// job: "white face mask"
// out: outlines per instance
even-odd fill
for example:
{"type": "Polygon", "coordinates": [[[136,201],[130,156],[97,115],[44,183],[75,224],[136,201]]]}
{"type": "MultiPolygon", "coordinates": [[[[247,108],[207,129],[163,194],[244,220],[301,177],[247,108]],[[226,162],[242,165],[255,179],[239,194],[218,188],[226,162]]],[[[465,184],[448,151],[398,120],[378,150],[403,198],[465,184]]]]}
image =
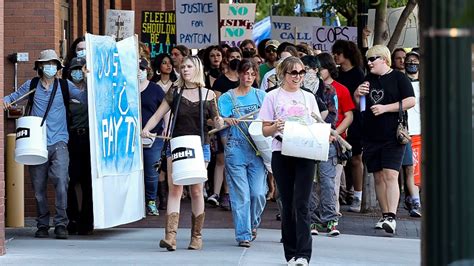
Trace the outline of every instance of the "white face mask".
{"type": "Polygon", "coordinates": [[[139,70],[138,77],[140,82],[142,82],[147,79],[148,72],[146,71],[148,70],[139,70]]]}
{"type": "Polygon", "coordinates": [[[312,93],[316,93],[319,87],[319,79],[316,72],[310,71],[308,71],[305,76],[303,82],[303,86],[308,89],[312,91],[314,92],[312,93]]]}

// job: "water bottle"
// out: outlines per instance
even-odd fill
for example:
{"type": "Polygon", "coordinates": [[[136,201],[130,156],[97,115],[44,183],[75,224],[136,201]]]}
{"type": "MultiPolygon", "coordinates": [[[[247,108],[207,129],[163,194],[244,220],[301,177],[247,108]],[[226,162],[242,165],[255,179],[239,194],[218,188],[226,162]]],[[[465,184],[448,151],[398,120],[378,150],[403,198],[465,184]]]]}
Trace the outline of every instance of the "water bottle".
{"type": "Polygon", "coordinates": [[[361,112],[365,111],[366,107],[366,99],[365,94],[364,96],[360,96],[360,110],[361,112]]]}

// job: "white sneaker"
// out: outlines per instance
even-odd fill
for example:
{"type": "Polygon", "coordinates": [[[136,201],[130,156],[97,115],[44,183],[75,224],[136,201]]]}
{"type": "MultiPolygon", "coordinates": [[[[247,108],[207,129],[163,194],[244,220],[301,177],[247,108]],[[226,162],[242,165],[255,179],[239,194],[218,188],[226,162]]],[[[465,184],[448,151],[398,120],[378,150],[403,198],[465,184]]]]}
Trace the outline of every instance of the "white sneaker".
{"type": "Polygon", "coordinates": [[[351,212],[353,212],[360,213],[361,207],[361,200],[356,197],[355,197],[348,211],[351,212]]]}
{"type": "Polygon", "coordinates": [[[293,265],[298,266],[307,266],[309,265],[307,259],[303,258],[298,258],[295,262],[295,264],[293,265]]]}
{"type": "Polygon", "coordinates": [[[375,229],[383,229],[382,225],[385,220],[385,217],[381,217],[375,225],[375,229]]]}
{"type": "Polygon", "coordinates": [[[382,222],[382,227],[387,233],[394,234],[396,229],[396,221],[395,219],[391,217],[387,217],[383,223],[382,222]]]}
{"type": "Polygon", "coordinates": [[[294,257],[290,259],[287,263],[288,266],[292,266],[295,265],[295,257],[294,257]]]}

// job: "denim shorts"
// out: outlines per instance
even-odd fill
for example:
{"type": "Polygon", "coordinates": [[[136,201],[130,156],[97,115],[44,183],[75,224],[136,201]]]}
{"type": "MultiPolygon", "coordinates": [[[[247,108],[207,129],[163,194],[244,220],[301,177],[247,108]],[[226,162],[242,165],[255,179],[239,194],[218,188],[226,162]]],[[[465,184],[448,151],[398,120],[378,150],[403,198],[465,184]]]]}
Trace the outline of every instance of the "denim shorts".
{"type": "MultiPolygon", "coordinates": [[[[211,155],[210,144],[203,144],[202,147],[203,151],[204,161],[208,163],[209,161],[210,163],[211,155]]],[[[166,154],[167,157],[171,157],[171,147],[170,143],[167,147],[166,154]]]]}

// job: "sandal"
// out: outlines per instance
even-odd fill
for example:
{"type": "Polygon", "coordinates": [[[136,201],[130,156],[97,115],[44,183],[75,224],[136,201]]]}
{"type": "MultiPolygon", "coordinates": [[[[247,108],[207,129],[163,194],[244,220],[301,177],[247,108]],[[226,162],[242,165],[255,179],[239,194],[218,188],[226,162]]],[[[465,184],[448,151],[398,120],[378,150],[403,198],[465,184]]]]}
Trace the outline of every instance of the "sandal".
{"type": "Polygon", "coordinates": [[[251,246],[249,241],[247,240],[242,240],[244,241],[240,241],[238,245],[240,247],[250,248],[250,246],[251,246]]]}
{"type": "Polygon", "coordinates": [[[251,241],[254,241],[256,239],[257,235],[257,229],[252,229],[252,237],[251,241]]]}

